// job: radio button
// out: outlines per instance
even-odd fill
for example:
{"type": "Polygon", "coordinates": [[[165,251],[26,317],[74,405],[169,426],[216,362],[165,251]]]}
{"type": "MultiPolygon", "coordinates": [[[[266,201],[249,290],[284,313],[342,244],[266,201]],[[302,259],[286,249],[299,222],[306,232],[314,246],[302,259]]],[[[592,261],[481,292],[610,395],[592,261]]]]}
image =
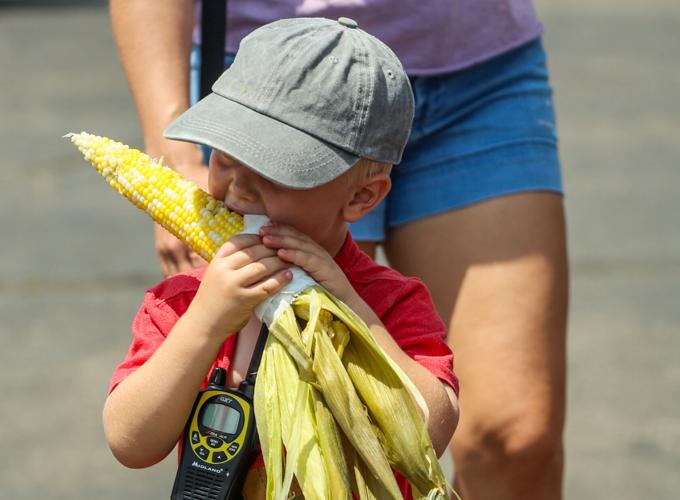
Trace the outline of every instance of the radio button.
{"type": "Polygon", "coordinates": [[[214,448],[219,448],[223,445],[223,441],[219,438],[215,437],[208,437],[207,439],[207,443],[209,447],[214,448]]]}
{"type": "Polygon", "coordinates": [[[191,440],[193,444],[198,444],[200,441],[200,436],[198,432],[197,431],[193,431],[191,436],[191,440]]]}
{"type": "Polygon", "coordinates": [[[202,458],[203,460],[207,460],[208,457],[210,453],[210,451],[201,445],[194,449],[198,456],[202,458]]]}
{"type": "Polygon", "coordinates": [[[212,459],[213,463],[217,463],[227,461],[228,459],[227,455],[222,451],[214,451],[212,459]]]}
{"type": "Polygon", "coordinates": [[[233,455],[234,454],[238,451],[239,445],[238,443],[232,443],[228,448],[228,452],[233,455]]]}

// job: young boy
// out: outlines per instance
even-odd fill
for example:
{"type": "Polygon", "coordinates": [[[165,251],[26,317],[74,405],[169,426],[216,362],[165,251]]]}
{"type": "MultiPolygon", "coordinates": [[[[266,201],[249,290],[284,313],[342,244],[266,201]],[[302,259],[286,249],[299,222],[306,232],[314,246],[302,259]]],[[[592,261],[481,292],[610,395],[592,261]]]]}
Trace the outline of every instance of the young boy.
{"type": "MultiPolygon", "coordinates": [[[[178,118],[166,131],[166,137],[207,145],[214,149],[210,160],[209,191],[234,211],[244,214],[263,214],[273,221],[256,235],[238,235],[222,246],[209,266],[173,276],[148,291],[133,324],[133,340],[127,356],[114,372],[104,411],[104,423],[108,442],[116,458],[128,467],[147,467],[165,458],[178,441],[198,391],[215,365],[227,368],[229,385],[237,385],[245,375],[260,327],[252,309],[291,280],[290,265],[299,266],[333,294],[351,307],[369,326],[377,342],[420,389],[430,410],[428,427],[436,452],[442,454],[457,424],[457,381],[452,368],[452,354],[445,343],[446,327],[438,317],[426,288],[418,281],[376,264],[360,251],[349,235],[348,225],[373,209],[390,190],[390,165],[398,163],[409,134],[413,112],[413,97],[407,77],[395,55],[381,42],[357,28],[356,22],[342,17],[337,21],[322,19],[295,19],[279,21],[258,29],[243,40],[236,61],[213,86],[213,93],[178,118]]],[[[405,498],[411,497],[407,482],[401,481],[405,498]]]]}

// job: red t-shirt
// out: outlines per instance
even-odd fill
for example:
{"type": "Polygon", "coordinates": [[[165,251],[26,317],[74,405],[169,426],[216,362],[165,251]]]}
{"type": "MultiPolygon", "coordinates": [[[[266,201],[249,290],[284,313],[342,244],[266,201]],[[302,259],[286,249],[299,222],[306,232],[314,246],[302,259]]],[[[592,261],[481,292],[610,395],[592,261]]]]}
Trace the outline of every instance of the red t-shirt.
{"type": "MultiPolygon", "coordinates": [[[[408,278],[389,268],[376,263],[360,249],[348,234],[345,242],[334,260],[346,275],[356,291],[375,312],[402,350],[458,392],[458,381],[453,371],[453,354],[445,341],[447,329],[435,309],[428,291],[422,282],[415,278],[408,278]]],[[[115,370],[112,376],[109,392],[130,374],[146,362],[165,339],[179,318],[187,309],[196,293],[205,271],[205,267],[172,276],[147,291],[142,304],[132,324],[133,339],[124,359],[115,370]]],[[[229,370],[238,335],[233,335],[226,340],[213,364],[229,370]]],[[[412,498],[409,483],[398,476],[398,481],[406,499],[412,498]]],[[[206,382],[212,367],[206,375],[206,382]]]]}

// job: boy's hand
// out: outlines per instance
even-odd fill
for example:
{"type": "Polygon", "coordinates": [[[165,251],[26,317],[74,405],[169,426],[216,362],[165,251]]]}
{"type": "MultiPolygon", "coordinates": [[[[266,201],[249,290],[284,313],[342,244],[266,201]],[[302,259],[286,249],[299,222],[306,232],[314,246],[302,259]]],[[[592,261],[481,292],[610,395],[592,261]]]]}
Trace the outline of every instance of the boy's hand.
{"type": "Polygon", "coordinates": [[[316,243],[311,238],[290,226],[276,223],[270,223],[260,229],[260,233],[264,245],[277,251],[278,257],[305,270],[313,279],[342,301],[349,303],[357,295],[344,273],[325,249],[316,243]]]}
{"type": "Polygon", "coordinates": [[[247,322],[255,306],[275,293],[292,279],[290,264],[280,259],[276,251],[263,245],[260,236],[243,234],[233,237],[218,250],[208,267],[196,295],[187,312],[197,326],[220,342],[241,329],[247,322]]]}

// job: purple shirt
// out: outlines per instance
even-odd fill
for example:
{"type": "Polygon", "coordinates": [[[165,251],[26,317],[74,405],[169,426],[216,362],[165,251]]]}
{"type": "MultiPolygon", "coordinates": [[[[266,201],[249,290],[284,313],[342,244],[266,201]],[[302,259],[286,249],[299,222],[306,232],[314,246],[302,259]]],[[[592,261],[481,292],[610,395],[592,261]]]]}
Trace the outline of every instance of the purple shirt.
{"type": "MultiPolygon", "coordinates": [[[[351,18],[358,22],[360,28],[382,40],[395,52],[409,75],[430,75],[461,69],[503,53],[538,37],[542,33],[543,27],[537,16],[532,0],[278,0],[274,1],[256,0],[228,0],[227,52],[235,53],[242,38],[258,27],[279,19],[295,17],[323,17],[333,19],[343,16],[351,18]]],[[[194,31],[194,42],[198,43],[200,35],[198,25],[194,31]]],[[[200,19],[200,2],[196,2],[196,19],[200,19]]]]}

